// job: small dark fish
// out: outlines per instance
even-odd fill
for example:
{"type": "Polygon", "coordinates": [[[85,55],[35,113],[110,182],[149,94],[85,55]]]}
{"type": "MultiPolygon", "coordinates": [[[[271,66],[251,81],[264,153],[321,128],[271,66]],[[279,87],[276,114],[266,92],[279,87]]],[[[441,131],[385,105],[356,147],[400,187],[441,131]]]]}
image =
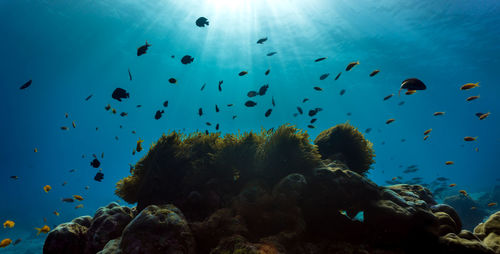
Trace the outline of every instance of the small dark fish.
{"type": "Polygon", "coordinates": [[[347,65],[346,70],[347,71],[351,70],[351,69],[357,65],[359,65],[359,61],[355,61],[357,62],[352,62],[347,65]]]}
{"type": "Polygon", "coordinates": [[[334,80],[338,80],[341,75],[342,72],[340,72],[335,78],[334,80]]]}
{"type": "Polygon", "coordinates": [[[438,181],[448,181],[449,179],[445,177],[439,177],[435,179],[438,181]]]}
{"type": "Polygon", "coordinates": [[[367,128],[365,131],[365,133],[370,133],[372,129],[373,128],[367,128]]]}
{"type": "Polygon", "coordinates": [[[269,117],[272,112],[272,109],[268,109],[265,113],[265,117],[269,117]]]}
{"type": "Polygon", "coordinates": [[[25,89],[31,85],[32,84],[32,80],[30,80],[28,81],[20,87],[21,90],[25,89]]]}
{"type": "Polygon", "coordinates": [[[99,172],[95,175],[94,180],[100,182],[101,182],[104,177],[104,174],[100,172],[99,172]]]}
{"type": "Polygon", "coordinates": [[[319,62],[324,60],[328,58],[326,57],[320,57],[322,58],[318,58],[313,61],[315,62],[319,62]]]}
{"type": "Polygon", "coordinates": [[[322,108],[314,108],[316,109],[309,110],[308,115],[311,117],[315,115],[320,111],[322,111],[322,108]]]}
{"type": "Polygon", "coordinates": [[[175,84],[177,83],[177,80],[174,78],[170,78],[168,81],[170,82],[168,83],[175,84]]]}
{"type": "Polygon", "coordinates": [[[10,176],[11,179],[17,180],[20,178],[17,176],[10,176]]]}
{"type": "Polygon", "coordinates": [[[129,93],[124,89],[120,88],[116,88],[113,92],[112,94],[112,98],[117,100],[121,102],[121,99],[124,99],[129,98],[129,93]]]}
{"type": "Polygon", "coordinates": [[[324,73],[326,74],[322,74],[319,79],[321,80],[325,80],[329,75],[329,73],[324,73]]]}
{"type": "Polygon", "coordinates": [[[76,171],[75,169],[68,170],[70,171],[68,172],[72,173],[76,171]]]}
{"type": "Polygon", "coordinates": [[[233,115],[232,117],[233,121],[237,116],[238,115],[233,115]]]}
{"type": "Polygon", "coordinates": [[[346,114],[347,116],[351,116],[353,114],[351,112],[347,112],[346,114]]]}
{"type": "Polygon", "coordinates": [[[219,109],[217,105],[215,105],[215,110],[218,114],[219,110],[219,109]]]}
{"type": "Polygon", "coordinates": [[[199,116],[202,116],[203,115],[203,111],[202,108],[199,108],[198,112],[199,116]]]}
{"type": "Polygon", "coordinates": [[[203,17],[199,17],[195,22],[196,26],[201,27],[205,27],[205,25],[208,26],[209,24],[209,22],[207,18],[203,17]]]}
{"type": "Polygon", "coordinates": [[[246,71],[242,71],[237,75],[242,76],[243,76],[247,74],[249,73],[246,71]]]}
{"type": "Polygon", "coordinates": [[[265,95],[265,94],[267,91],[269,87],[269,86],[268,84],[264,84],[266,85],[261,86],[259,90],[259,95],[261,96],[265,95]]]}
{"type": "Polygon", "coordinates": [[[186,55],[182,57],[181,62],[183,64],[189,64],[193,62],[194,60],[194,58],[189,55],[186,55]]]}
{"type": "Polygon", "coordinates": [[[216,126],[216,130],[219,130],[219,123],[217,123],[216,126]]]}
{"type": "Polygon", "coordinates": [[[164,112],[164,110],[157,110],[154,117],[157,121],[158,120],[162,117],[162,115],[164,112]]]}
{"type": "Polygon", "coordinates": [[[220,82],[219,80],[218,89],[220,91],[222,91],[222,89],[221,85],[223,84],[223,80],[221,80],[220,82]]]}
{"type": "Polygon", "coordinates": [[[369,75],[371,77],[372,77],[379,73],[381,71],[377,70],[372,71],[369,75]]]}
{"type": "Polygon", "coordinates": [[[227,104],[227,107],[232,107],[234,105],[232,104],[227,104]]]}
{"type": "Polygon", "coordinates": [[[143,45],[139,47],[138,46],[137,52],[137,56],[140,56],[146,53],[147,49],[152,45],[147,43],[149,42],[146,41],[145,45],[143,45]]]}
{"type": "Polygon", "coordinates": [[[478,117],[479,117],[485,114],[483,113],[479,112],[474,115],[478,117]]]}
{"type": "Polygon", "coordinates": [[[253,101],[249,100],[245,102],[245,106],[249,107],[253,107],[257,105],[257,103],[253,101]]]}
{"type": "Polygon", "coordinates": [[[266,69],[265,75],[268,75],[270,73],[270,69],[268,69],[267,71],[266,69]]]}
{"type": "Polygon", "coordinates": [[[120,116],[124,117],[128,115],[129,114],[125,112],[121,112],[120,115],[120,116]]]}
{"type": "Polygon", "coordinates": [[[104,152],[101,153],[101,158],[104,158],[104,152]]]}
{"type": "Polygon", "coordinates": [[[201,88],[200,91],[203,91],[206,85],[206,83],[204,83],[201,88]]]}
{"type": "Polygon", "coordinates": [[[87,96],[85,100],[88,101],[93,95],[94,94],[90,94],[88,97],[87,96]]]}
{"type": "Polygon", "coordinates": [[[20,244],[19,243],[23,240],[20,238],[16,240],[13,244],[14,245],[20,244]]]}
{"type": "Polygon", "coordinates": [[[272,106],[275,107],[275,101],[273,96],[272,99],[272,106]]]}
{"type": "Polygon", "coordinates": [[[313,125],[309,125],[306,127],[313,129],[316,127],[313,125]]]}
{"type": "Polygon", "coordinates": [[[268,55],[266,56],[272,56],[278,53],[276,52],[271,52],[266,54],[268,55]]]}
{"type": "Polygon", "coordinates": [[[263,38],[259,39],[257,42],[257,44],[262,44],[269,39],[266,37],[263,38]]]}
{"type": "Polygon", "coordinates": [[[308,98],[304,98],[302,102],[303,103],[307,102],[308,101],[310,100],[308,98]]]}
{"type": "Polygon", "coordinates": [[[139,108],[143,106],[142,105],[138,105],[135,107],[139,108]]]}
{"type": "Polygon", "coordinates": [[[255,97],[258,93],[255,91],[249,91],[247,94],[248,97],[255,97]]]}
{"type": "Polygon", "coordinates": [[[401,106],[405,104],[405,101],[402,101],[398,103],[398,106],[401,106]]]}
{"type": "Polygon", "coordinates": [[[467,98],[466,101],[470,101],[478,99],[480,96],[471,96],[467,98]]]}
{"type": "Polygon", "coordinates": [[[301,107],[297,107],[298,112],[302,115],[303,113],[303,111],[301,107]]]}
{"type": "Polygon", "coordinates": [[[310,122],[311,124],[317,121],[317,118],[314,118],[310,120],[310,122]]]}
{"type": "Polygon", "coordinates": [[[319,91],[321,91],[324,90],[320,87],[316,87],[318,86],[314,87],[313,86],[314,90],[319,91]]]}
{"type": "Polygon", "coordinates": [[[166,101],[164,101],[163,105],[164,107],[168,107],[168,103],[169,103],[167,99],[166,101]]]}
{"type": "Polygon", "coordinates": [[[341,96],[345,94],[346,90],[344,89],[343,88],[340,92],[340,94],[341,96]]]}
{"type": "Polygon", "coordinates": [[[132,77],[130,69],[128,69],[128,72],[130,81],[132,81],[132,77]]]}
{"type": "Polygon", "coordinates": [[[61,200],[63,201],[61,202],[72,203],[74,202],[74,199],[72,198],[62,198],[61,200]]]}
{"type": "Polygon", "coordinates": [[[403,138],[402,140],[401,138],[401,142],[405,142],[407,140],[403,138]]]}
{"type": "Polygon", "coordinates": [[[213,125],[209,122],[206,122],[207,127],[208,126],[209,126],[213,125]]]}
{"type": "Polygon", "coordinates": [[[205,130],[205,134],[208,135],[209,135],[209,131],[207,130],[205,130]]]}
{"type": "Polygon", "coordinates": [[[415,78],[410,78],[405,80],[404,80],[401,85],[399,90],[398,95],[400,95],[400,91],[404,89],[416,91],[414,90],[424,90],[426,89],[426,85],[420,80],[415,78]]]}
{"type": "Polygon", "coordinates": [[[95,159],[91,161],[90,164],[92,167],[97,168],[99,167],[101,163],[99,161],[97,158],[93,158],[95,159]]]}
{"type": "Polygon", "coordinates": [[[174,57],[175,59],[175,55],[171,55],[172,60],[174,57]]]}
{"type": "Polygon", "coordinates": [[[298,113],[294,113],[293,116],[296,117],[298,116],[298,113]]]}
{"type": "Polygon", "coordinates": [[[386,96],[382,99],[385,101],[389,99],[394,95],[392,94],[386,96]]]}

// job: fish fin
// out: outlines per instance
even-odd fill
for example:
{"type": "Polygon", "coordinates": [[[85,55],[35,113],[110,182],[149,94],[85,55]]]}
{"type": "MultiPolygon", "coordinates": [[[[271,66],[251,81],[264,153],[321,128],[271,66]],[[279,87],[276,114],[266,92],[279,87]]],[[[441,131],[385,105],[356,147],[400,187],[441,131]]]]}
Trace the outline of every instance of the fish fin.
{"type": "Polygon", "coordinates": [[[37,231],[37,236],[41,233],[41,229],[39,228],[35,228],[38,232],[37,231]]]}

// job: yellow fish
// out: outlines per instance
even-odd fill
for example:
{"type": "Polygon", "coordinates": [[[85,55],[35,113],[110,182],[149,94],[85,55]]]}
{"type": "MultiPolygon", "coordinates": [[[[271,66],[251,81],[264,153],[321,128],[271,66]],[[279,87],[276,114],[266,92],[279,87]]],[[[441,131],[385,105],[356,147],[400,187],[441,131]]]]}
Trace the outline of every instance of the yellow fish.
{"type": "Polygon", "coordinates": [[[80,204],[76,206],[75,209],[82,208],[85,206],[82,204],[80,204]]]}
{"type": "Polygon", "coordinates": [[[73,197],[74,199],[79,201],[83,201],[84,199],[82,196],[78,195],[73,195],[73,197]]]}
{"type": "Polygon", "coordinates": [[[47,193],[53,188],[49,185],[47,185],[43,187],[43,190],[47,193]]]}
{"type": "Polygon", "coordinates": [[[6,228],[13,228],[15,224],[15,222],[10,220],[6,220],[3,225],[5,229],[6,228]]]}
{"type": "Polygon", "coordinates": [[[465,85],[461,86],[460,90],[467,90],[477,87],[479,87],[479,84],[478,86],[479,83],[466,83],[468,84],[463,84],[465,85]]]}
{"type": "Polygon", "coordinates": [[[12,240],[8,238],[4,239],[0,242],[0,248],[2,248],[6,247],[12,243],[12,240]]]}
{"type": "Polygon", "coordinates": [[[34,228],[38,231],[37,234],[38,235],[41,233],[48,233],[50,231],[50,227],[46,225],[45,225],[41,228],[34,228]]]}
{"type": "Polygon", "coordinates": [[[59,216],[60,214],[60,213],[56,211],[52,212],[55,214],[53,215],[59,216]]]}
{"type": "Polygon", "coordinates": [[[37,153],[38,152],[37,148],[34,148],[34,152],[37,153]]]}
{"type": "Polygon", "coordinates": [[[446,160],[445,165],[452,165],[455,163],[452,161],[447,161],[446,160]]]}
{"type": "Polygon", "coordinates": [[[446,113],[444,112],[436,112],[432,115],[434,116],[438,116],[443,115],[446,113]]]}
{"type": "Polygon", "coordinates": [[[427,130],[424,132],[424,135],[428,135],[432,130],[432,128],[427,130]]]}

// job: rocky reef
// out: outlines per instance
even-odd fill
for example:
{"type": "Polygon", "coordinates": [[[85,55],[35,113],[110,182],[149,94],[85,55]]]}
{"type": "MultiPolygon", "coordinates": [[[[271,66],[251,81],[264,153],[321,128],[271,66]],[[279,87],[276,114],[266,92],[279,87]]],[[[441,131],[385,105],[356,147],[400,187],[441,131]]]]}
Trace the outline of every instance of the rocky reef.
{"type": "Polygon", "coordinates": [[[485,222],[478,225],[473,232],[464,230],[461,218],[451,205],[437,204],[429,190],[419,185],[402,184],[383,187],[375,184],[364,176],[373,162],[374,153],[369,141],[350,124],[342,124],[322,132],[313,144],[306,133],[287,125],[268,131],[221,136],[217,133],[184,135],[174,132],[163,136],[136,165],[131,175],[117,182],[116,194],[130,203],[137,203],[137,207],[131,208],[112,203],[97,210],[94,216],[81,217],[60,225],[48,234],[44,247],[44,253],[106,254],[131,253],[223,253],[227,254],[320,253],[500,253],[500,211],[493,215],[485,222]]]}

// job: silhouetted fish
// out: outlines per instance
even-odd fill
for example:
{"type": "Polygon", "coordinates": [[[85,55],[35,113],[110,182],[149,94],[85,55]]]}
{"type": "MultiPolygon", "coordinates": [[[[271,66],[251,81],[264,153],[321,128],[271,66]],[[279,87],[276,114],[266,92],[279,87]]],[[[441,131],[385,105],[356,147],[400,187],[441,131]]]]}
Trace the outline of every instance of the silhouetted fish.
{"type": "Polygon", "coordinates": [[[189,55],[186,55],[182,57],[181,62],[183,64],[189,64],[193,62],[194,60],[194,58],[189,55]]]}
{"type": "Polygon", "coordinates": [[[341,75],[341,71],[335,78],[334,80],[338,80],[338,79],[341,75]]]}
{"type": "Polygon", "coordinates": [[[162,117],[162,115],[164,112],[164,110],[157,110],[154,117],[157,121],[158,120],[162,117]]]}
{"type": "Polygon", "coordinates": [[[317,121],[317,118],[314,118],[310,120],[310,122],[311,124],[317,121]]]}
{"type": "Polygon", "coordinates": [[[322,74],[319,79],[321,80],[325,80],[329,75],[329,73],[324,73],[326,74],[322,74]]]}
{"type": "Polygon", "coordinates": [[[275,107],[275,101],[273,96],[272,99],[272,106],[275,107]]]}
{"type": "Polygon", "coordinates": [[[204,83],[201,88],[200,91],[203,91],[206,85],[206,83],[204,83]]]}
{"type": "Polygon", "coordinates": [[[371,77],[372,77],[379,73],[381,71],[377,70],[372,71],[369,75],[371,77]]]}
{"type": "Polygon", "coordinates": [[[265,117],[271,116],[269,115],[272,113],[272,109],[268,109],[265,113],[265,117]]]}
{"type": "Polygon", "coordinates": [[[219,80],[218,89],[220,91],[222,91],[222,89],[221,85],[223,84],[223,80],[221,80],[220,82],[219,80]]]}
{"type": "Polygon", "coordinates": [[[344,89],[343,88],[340,92],[340,94],[341,96],[345,94],[346,90],[344,89]]]}
{"type": "Polygon", "coordinates": [[[132,77],[130,69],[128,69],[129,79],[131,81],[132,81],[132,77]]]}
{"type": "Polygon", "coordinates": [[[32,84],[32,80],[30,80],[28,81],[20,87],[21,90],[25,89],[31,85],[32,84]]]}
{"type": "Polygon", "coordinates": [[[101,182],[104,177],[104,174],[100,172],[99,172],[95,175],[94,180],[100,182],[101,182]]]}
{"type": "Polygon", "coordinates": [[[259,39],[257,42],[257,44],[262,44],[269,39],[266,37],[263,38],[259,39]]]}
{"type": "Polygon", "coordinates": [[[215,130],[219,130],[219,123],[217,123],[215,128],[217,129],[215,130]]]}
{"type": "Polygon", "coordinates": [[[100,163],[98,159],[96,158],[94,158],[90,163],[91,166],[95,168],[98,168],[100,165],[100,163]]]}
{"type": "Polygon", "coordinates": [[[303,113],[303,111],[301,107],[297,107],[298,112],[302,115],[303,113]]]}
{"type": "Polygon", "coordinates": [[[319,62],[324,60],[328,58],[326,57],[320,57],[322,58],[318,58],[313,61],[315,62],[319,62]]]}
{"type": "Polygon", "coordinates": [[[196,26],[201,27],[205,27],[206,24],[208,27],[209,23],[209,22],[207,18],[203,17],[199,17],[195,22],[196,26]]]}
{"type": "Polygon", "coordinates": [[[271,52],[266,54],[268,55],[266,56],[272,56],[276,54],[278,52],[271,52]]]}
{"type": "Polygon", "coordinates": [[[268,75],[270,73],[270,69],[268,69],[267,71],[266,69],[265,75],[268,75]]]}
{"type": "Polygon", "coordinates": [[[355,61],[357,62],[352,62],[347,65],[346,70],[347,71],[351,70],[351,69],[357,65],[359,65],[359,61],[355,61]]]}
{"type": "Polygon", "coordinates": [[[247,74],[249,73],[246,71],[242,71],[237,75],[242,76],[243,76],[247,74]]]}
{"type": "Polygon", "coordinates": [[[249,91],[247,94],[248,97],[255,97],[258,93],[255,91],[249,91]]]}
{"type": "Polygon", "coordinates": [[[94,94],[90,94],[88,97],[87,96],[85,100],[88,101],[93,95],[94,94]]]}
{"type": "Polygon", "coordinates": [[[245,106],[249,107],[253,107],[257,105],[257,103],[253,101],[249,100],[246,102],[245,101],[245,106]]]}
{"type": "Polygon", "coordinates": [[[302,102],[303,103],[307,102],[308,101],[310,100],[308,98],[304,98],[302,102]]]}
{"type": "Polygon", "coordinates": [[[198,112],[199,116],[202,116],[203,115],[203,111],[202,108],[199,108],[198,112]]]}
{"type": "Polygon", "coordinates": [[[370,133],[372,129],[373,128],[367,128],[365,131],[365,133],[370,133]]]}
{"type": "Polygon", "coordinates": [[[261,96],[265,95],[265,94],[267,91],[269,87],[269,85],[267,84],[262,86],[261,86],[259,90],[259,95],[261,96]]]}
{"type": "Polygon", "coordinates": [[[146,41],[145,45],[143,45],[139,47],[138,46],[137,52],[137,56],[140,56],[146,53],[147,49],[152,45],[147,43],[149,42],[146,41]]]}
{"type": "Polygon", "coordinates": [[[168,100],[166,100],[163,104],[164,107],[168,107],[168,100]]]}
{"type": "Polygon", "coordinates": [[[392,94],[386,96],[382,99],[385,101],[389,99],[394,95],[392,94]]]}
{"type": "Polygon", "coordinates": [[[113,91],[112,96],[112,98],[117,100],[121,102],[121,99],[124,99],[129,98],[129,93],[125,90],[121,88],[117,88],[113,91]]]}
{"type": "Polygon", "coordinates": [[[218,114],[219,110],[219,109],[217,105],[215,105],[215,110],[218,114]]]}
{"type": "Polygon", "coordinates": [[[404,80],[401,85],[398,94],[400,94],[400,91],[404,89],[411,90],[424,90],[426,89],[426,85],[420,80],[415,78],[410,78],[405,80],[404,80]]]}

